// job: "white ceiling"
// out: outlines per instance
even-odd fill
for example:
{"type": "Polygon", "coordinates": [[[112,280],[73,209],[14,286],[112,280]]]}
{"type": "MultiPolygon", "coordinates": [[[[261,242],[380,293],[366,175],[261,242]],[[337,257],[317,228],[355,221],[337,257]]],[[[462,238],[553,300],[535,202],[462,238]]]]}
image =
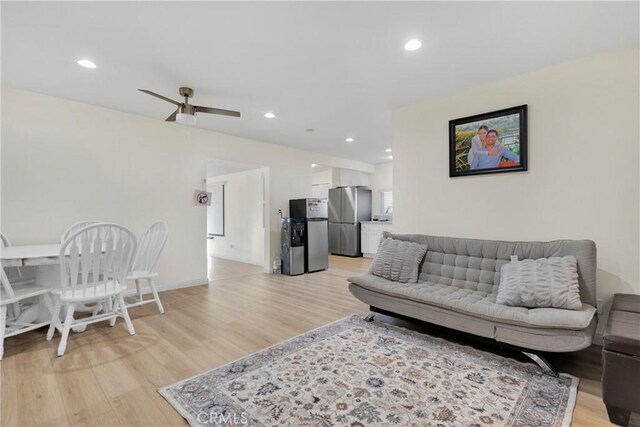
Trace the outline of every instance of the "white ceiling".
{"type": "Polygon", "coordinates": [[[172,105],[136,91],[142,87],[178,99],[177,88],[183,85],[195,88],[195,104],[242,111],[242,118],[200,115],[196,126],[221,132],[374,163],[387,160],[384,150],[392,145],[391,112],[395,108],[466,87],[500,79],[611,48],[638,43],[638,2],[552,2],[536,3],[514,2],[282,2],[278,3],[186,2],[2,2],[2,81],[13,86],[164,120],[173,110],[172,105]],[[413,36],[423,41],[423,48],[414,52],[403,51],[403,44],[413,36]],[[94,70],[83,69],[75,63],[78,58],[89,58],[99,66],[94,70]],[[265,112],[274,111],[278,118],[269,120],[262,117],[265,112]],[[357,140],[346,144],[347,135],[357,140]]]}

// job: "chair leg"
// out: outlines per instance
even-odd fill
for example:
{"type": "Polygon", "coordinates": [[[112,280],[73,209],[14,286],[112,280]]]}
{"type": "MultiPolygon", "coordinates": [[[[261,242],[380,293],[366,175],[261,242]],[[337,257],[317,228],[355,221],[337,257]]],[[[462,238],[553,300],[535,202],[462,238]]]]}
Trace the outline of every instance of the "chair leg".
{"type": "Polygon", "coordinates": [[[7,310],[7,306],[6,305],[2,305],[1,307],[0,305],[0,359],[1,361],[3,357],[4,345],[4,340],[6,321],[7,310]]]}
{"type": "Polygon", "coordinates": [[[154,298],[156,302],[158,309],[161,314],[164,314],[164,309],[160,300],[159,295],[155,286],[155,283],[153,279],[148,279],[148,282],[154,298]]]}
{"type": "Polygon", "coordinates": [[[70,331],[73,320],[74,320],[73,315],[76,307],[72,304],[67,305],[67,311],[62,333],[61,341],[60,342],[57,353],[58,356],[62,356],[65,352],[66,349],[68,336],[70,331]]]}
{"type": "Polygon", "coordinates": [[[128,313],[126,305],[123,298],[122,294],[118,294],[116,298],[117,298],[117,304],[119,305],[121,314],[125,321],[128,331],[131,335],[135,335],[135,331],[131,320],[128,313]]]}
{"type": "Polygon", "coordinates": [[[14,317],[16,318],[20,315],[21,311],[20,304],[21,303],[17,302],[12,305],[13,313],[14,317]]]}
{"type": "Polygon", "coordinates": [[[101,301],[97,303],[96,304],[92,311],[92,316],[96,316],[97,315],[103,310],[104,310],[104,301],[101,301]]]}
{"type": "Polygon", "coordinates": [[[56,327],[59,323],[59,316],[62,304],[60,299],[56,299],[56,301],[52,313],[52,317],[47,334],[46,338],[49,342],[53,338],[55,331],[56,327]]]}
{"type": "MultiPolygon", "coordinates": [[[[113,298],[115,297],[108,297],[107,300],[107,312],[112,313],[115,311],[114,308],[114,303],[113,298]]],[[[109,320],[109,326],[113,327],[115,325],[117,318],[115,315],[114,317],[109,320]]]]}
{"type": "Polygon", "coordinates": [[[135,283],[137,291],[139,301],[141,302],[143,301],[143,297],[142,290],[140,285],[140,281],[139,279],[135,279],[135,283]]]}

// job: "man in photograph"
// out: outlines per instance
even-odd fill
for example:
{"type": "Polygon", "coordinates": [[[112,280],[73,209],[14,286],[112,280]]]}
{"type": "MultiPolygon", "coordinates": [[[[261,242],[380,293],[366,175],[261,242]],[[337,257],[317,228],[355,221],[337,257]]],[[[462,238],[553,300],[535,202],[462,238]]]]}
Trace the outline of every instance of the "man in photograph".
{"type": "Polygon", "coordinates": [[[518,164],[520,161],[519,155],[515,154],[503,145],[498,143],[498,132],[494,129],[490,129],[487,133],[484,146],[479,147],[478,150],[477,155],[474,156],[470,165],[471,170],[498,168],[502,157],[504,157],[518,164]]]}

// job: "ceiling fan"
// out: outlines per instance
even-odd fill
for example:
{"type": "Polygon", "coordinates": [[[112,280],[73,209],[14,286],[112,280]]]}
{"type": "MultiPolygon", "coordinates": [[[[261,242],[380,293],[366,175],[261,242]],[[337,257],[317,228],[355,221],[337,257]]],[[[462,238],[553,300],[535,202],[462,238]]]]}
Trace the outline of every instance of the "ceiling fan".
{"type": "Polygon", "coordinates": [[[189,98],[193,97],[194,92],[193,89],[186,87],[180,87],[179,92],[180,96],[184,97],[184,102],[178,102],[148,90],[142,89],[137,89],[140,91],[173,104],[177,106],[177,109],[164,121],[176,121],[183,124],[188,124],[192,125],[196,123],[196,113],[207,113],[237,117],[241,116],[240,112],[229,110],[208,107],[193,105],[188,102],[189,98]]]}

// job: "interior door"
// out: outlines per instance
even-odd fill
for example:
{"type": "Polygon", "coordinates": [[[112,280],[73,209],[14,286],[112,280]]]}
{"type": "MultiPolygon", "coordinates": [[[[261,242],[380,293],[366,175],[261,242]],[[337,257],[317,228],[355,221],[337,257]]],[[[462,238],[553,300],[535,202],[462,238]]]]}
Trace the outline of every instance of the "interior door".
{"type": "Polygon", "coordinates": [[[357,223],[356,210],[356,188],[348,187],[343,188],[341,204],[341,217],[340,222],[347,223],[357,223]]]}
{"type": "Polygon", "coordinates": [[[329,252],[333,254],[341,254],[341,247],[340,228],[341,224],[337,223],[329,223],[329,252]]]}
{"type": "Polygon", "coordinates": [[[359,224],[341,224],[341,237],[340,242],[342,254],[350,256],[361,256],[360,247],[360,241],[359,224]]]}
{"type": "Polygon", "coordinates": [[[342,192],[342,188],[338,188],[334,189],[328,189],[328,214],[329,222],[341,222],[340,215],[341,210],[342,192]]]}

